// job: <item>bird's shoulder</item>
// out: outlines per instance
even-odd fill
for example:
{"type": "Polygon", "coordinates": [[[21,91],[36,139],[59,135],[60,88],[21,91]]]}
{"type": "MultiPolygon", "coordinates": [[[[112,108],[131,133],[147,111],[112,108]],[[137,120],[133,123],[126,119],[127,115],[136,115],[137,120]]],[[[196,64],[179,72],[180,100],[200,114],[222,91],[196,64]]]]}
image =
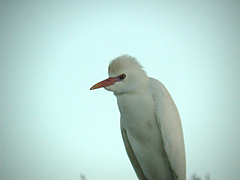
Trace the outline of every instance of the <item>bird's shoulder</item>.
{"type": "Polygon", "coordinates": [[[149,80],[149,90],[153,96],[165,96],[167,93],[167,91],[165,87],[161,82],[156,79],[150,77],[149,80]]]}

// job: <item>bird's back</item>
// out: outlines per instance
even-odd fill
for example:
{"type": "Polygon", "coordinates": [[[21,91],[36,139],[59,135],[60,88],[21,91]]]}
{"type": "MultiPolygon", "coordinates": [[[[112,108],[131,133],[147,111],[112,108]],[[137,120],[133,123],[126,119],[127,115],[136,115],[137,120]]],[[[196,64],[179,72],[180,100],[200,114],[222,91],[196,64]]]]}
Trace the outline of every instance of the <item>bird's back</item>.
{"type": "Polygon", "coordinates": [[[169,161],[173,170],[176,174],[178,180],[185,180],[186,178],[186,166],[185,151],[183,134],[181,121],[180,118],[179,113],[175,104],[171,96],[163,84],[157,80],[150,77],[149,86],[155,103],[157,120],[162,133],[164,145],[165,150],[169,159],[169,161]]]}

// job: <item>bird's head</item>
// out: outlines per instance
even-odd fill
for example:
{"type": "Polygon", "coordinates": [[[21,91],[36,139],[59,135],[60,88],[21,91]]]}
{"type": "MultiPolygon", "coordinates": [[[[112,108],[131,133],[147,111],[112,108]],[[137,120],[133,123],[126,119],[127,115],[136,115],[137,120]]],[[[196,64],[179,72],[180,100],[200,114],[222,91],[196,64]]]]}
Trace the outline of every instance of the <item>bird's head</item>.
{"type": "Polygon", "coordinates": [[[91,90],[103,87],[107,90],[109,91],[113,91],[115,95],[124,94],[129,93],[140,92],[144,90],[148,87],[148,83],[149,79],[139,63],[135,58],[127,55],[123,55],[123,56],[118,57],[110,62],[108,69],[109,78],[102,81],[98,83],[91,87],[91,90]]]}

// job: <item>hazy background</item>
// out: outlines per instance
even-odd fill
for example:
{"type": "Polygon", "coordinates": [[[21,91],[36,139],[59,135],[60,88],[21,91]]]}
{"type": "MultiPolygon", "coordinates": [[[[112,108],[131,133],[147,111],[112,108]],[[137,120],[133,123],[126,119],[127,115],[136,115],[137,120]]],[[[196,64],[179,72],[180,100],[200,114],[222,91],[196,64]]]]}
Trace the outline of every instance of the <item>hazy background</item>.
{"type": "Polygon", "coordinates": [[[165,85],[173,97],[181,115],[185,140],[187,160],[187,175],[188,179],[195,172],[203,177],[209,172],[212,180],[240,179],[240,120],[240,15],[240,1],[133,1],[49,1],[1,1],[0,7],[1,19],[0,31],[1,35],[1,63],[0,68],[1,82],[1,109],[0,144],[1,154],[0,179],[16,179],[20,180],[31,179],[80,179],[80,174],[84,174],[88,180],[137,180],[136,176],[126,154],[120,133],[119,114],[115,98],[112,94],[102,89],[95,91],[88,90],[95,83],[107,77],[107,68],[110,60],[118,56],[126,53],[136,57],[144,67],[149,76],[156,78],[165,85]]]}

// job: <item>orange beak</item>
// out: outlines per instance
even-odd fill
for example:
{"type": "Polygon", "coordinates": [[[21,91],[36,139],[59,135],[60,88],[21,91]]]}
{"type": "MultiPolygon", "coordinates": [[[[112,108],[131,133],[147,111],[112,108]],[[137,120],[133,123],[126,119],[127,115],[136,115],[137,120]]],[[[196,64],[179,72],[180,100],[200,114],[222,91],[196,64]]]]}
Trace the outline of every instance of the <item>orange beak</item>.
{"type": "Polygon", "coordinates": [[[110,77],[102,81],[97,83],[90,88],[90,90],[98,89],[98,88],[110,86],[119,81],[120,81],[119,77],[110,77]]]}

